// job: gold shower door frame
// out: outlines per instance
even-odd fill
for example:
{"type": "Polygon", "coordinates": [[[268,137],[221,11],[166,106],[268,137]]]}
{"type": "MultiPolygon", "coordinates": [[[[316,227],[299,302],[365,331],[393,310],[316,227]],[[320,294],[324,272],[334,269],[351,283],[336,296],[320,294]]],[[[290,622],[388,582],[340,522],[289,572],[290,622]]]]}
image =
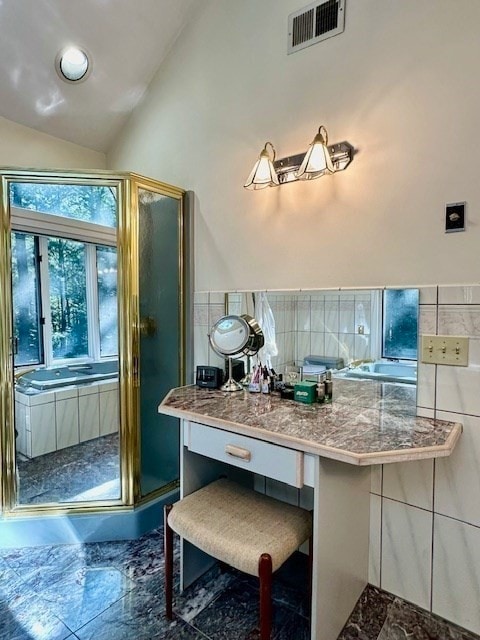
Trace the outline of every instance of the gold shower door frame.
{"type": "Polygon", "coordinates": [[[132,173],[24,170],[14,168],[0,170],[0,516],[13,516],[100,512],[107,510],[130,510],[141,502],[146,502],[174,488],[179,483],[173,482],[141,498],[139,373],[140,367],[139,265],[139,231],[138,190],[145,189],[178,200],[178,224],[179,236],[178,257],[180,303],[178,313],[181,346],[179,356],[180,385],[185,383],[185,356],[186,309],[185,300],[186,262],[184,190],[167,184],[132,173]],[[11,221],[9,199],[9,183],[18,182],[107,186],[118,188],[118,215],[117,238],[118,270],[117,287],[119,340],[120,438],[120,477],[121,495],[119,499],[78,502],[69,502],[28,505],[17,505],[17,482],[15,468],[14,396],[14,376],[12,350],[11,239],[11,221]]]}

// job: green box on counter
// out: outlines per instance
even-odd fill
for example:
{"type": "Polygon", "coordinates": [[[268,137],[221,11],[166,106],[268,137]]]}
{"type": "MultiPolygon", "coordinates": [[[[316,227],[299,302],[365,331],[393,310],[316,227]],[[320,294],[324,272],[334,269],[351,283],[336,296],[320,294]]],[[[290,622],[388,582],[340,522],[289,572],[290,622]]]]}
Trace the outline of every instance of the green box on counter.
{"type": "Polygon", "coordinates": [[[304,381],[298,383],[294,385],[294,400],[302,403],[311,404],[315,403],[316,399],[316,382],[310,381],[304,381]]]}

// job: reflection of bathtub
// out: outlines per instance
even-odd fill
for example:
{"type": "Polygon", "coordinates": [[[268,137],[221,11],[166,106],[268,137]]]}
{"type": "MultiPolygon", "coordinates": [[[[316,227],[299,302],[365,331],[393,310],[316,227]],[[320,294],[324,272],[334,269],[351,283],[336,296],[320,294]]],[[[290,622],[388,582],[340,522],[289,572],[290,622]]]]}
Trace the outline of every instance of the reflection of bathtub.
{"type": "Polygon", "coordinates": [[[15,426],[17,430],[16,451],[31,459],[60,449],[76,445],[82,442],[117,432],[119,426],[118,361],[101,362],[91,364],[90,368],[80,369],[86,365],[74,365],[50,369],[39,369],[18,377],[15,389],[15,426]]]}
{"type": "Polygon", "coordinates": [[[109,360],[109,361],[67,365],[59,367],[49,368],[39,368],[19,376],[16,382],[19,387],[29,387],[39,390],[46,390],[69,385],[75,385],[89,383],[100,380],[118,377],[118,360],[109,360]]]}
{"type": "Polygon", "coordinates": [[[416,383],[417,377],[417,367],[416,363],[406,363],[382,361],[376,361],[378,362],[366,363],[348,371],[347,376],[360,378],[375,379],[381,381],[393,382],[416,383]]]}

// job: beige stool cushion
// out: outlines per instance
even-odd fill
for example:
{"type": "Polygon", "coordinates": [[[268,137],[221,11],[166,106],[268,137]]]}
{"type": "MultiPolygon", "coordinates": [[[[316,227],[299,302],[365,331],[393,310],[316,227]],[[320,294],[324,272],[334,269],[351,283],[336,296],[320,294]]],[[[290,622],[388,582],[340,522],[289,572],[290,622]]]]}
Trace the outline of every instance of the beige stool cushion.
{"type": "Polygon", "coordinates": [[[258,564],[261,553],[268,553],[272,558],[272,571],[278,569],[285,561],[312,533],[312,513],[298,507],[287,504],[244,487],[227,479],[220,479],[187,496],[182,500],[174,504],[168,518],[169,525],[176,532],[201,550],[235,568],[251,575],[258,576],[258,564]]]}

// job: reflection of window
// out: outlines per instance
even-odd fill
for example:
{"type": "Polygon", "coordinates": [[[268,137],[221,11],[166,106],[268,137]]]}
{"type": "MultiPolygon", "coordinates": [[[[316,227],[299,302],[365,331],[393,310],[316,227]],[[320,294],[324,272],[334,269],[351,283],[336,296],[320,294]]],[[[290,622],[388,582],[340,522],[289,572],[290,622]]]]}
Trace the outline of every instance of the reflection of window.
{"type": "Polygon", "coordinates": [[[384,291],[383,300],[383,340],[382,357],[388,358],[417,360],[418,310],[418,289],[389,289],[384,291]]]}
{"type": "Polygon", "coordinates": [[[48,262],[49,302],[51,321],[51,329],[52,355],[54,360],[61,359],[85,357],[89,355],[88,342],[86,270],[86,251],[84,243],[56,238],[49,238],[48,243],[48,262]]]}
{"type": "Polygon", "coordinates": [[[64,239],[12,232],[12,276],[14,311],[13,318],[14,334],[18,341],[17,353],[14,358],[14,365],[41,364],[52,365],[62,360],[81,359],[94,359],[118,355],[117,326],[117,295],[116,248],[64,239]],[[40,318],[40,307],[43,311],[43,318],[40,318]],[[41,354],[43,342],[45,354],[41,354]]]}
{"type": "Polygon", "coordinates": [[[115,227],[117,206],[115,189],[107,186],[30,183],[17,182],[10,185],[10,202],[13,207],[47,213],[81,221],[89,222],[110,227],[115,227]]]}
{"type": "Polygon", "coordinates": [[[20,365],[39,364],[43,361],[42,344],[42,338],[40,328],[40,321],[38,275],[38,242],[33,236],[21,233],[12,233],[12,271],[13,293],[13,319],[15,346],[15,364],[20,365]]]}
{"type": "Polygon", "coordinates": [[[103,357],[116,355],[118,351],[117,308],[117,253],[115,248],[109,247],[96,247],[97,271],[98,305],[100,340],[100,355],[103,357]]]}

